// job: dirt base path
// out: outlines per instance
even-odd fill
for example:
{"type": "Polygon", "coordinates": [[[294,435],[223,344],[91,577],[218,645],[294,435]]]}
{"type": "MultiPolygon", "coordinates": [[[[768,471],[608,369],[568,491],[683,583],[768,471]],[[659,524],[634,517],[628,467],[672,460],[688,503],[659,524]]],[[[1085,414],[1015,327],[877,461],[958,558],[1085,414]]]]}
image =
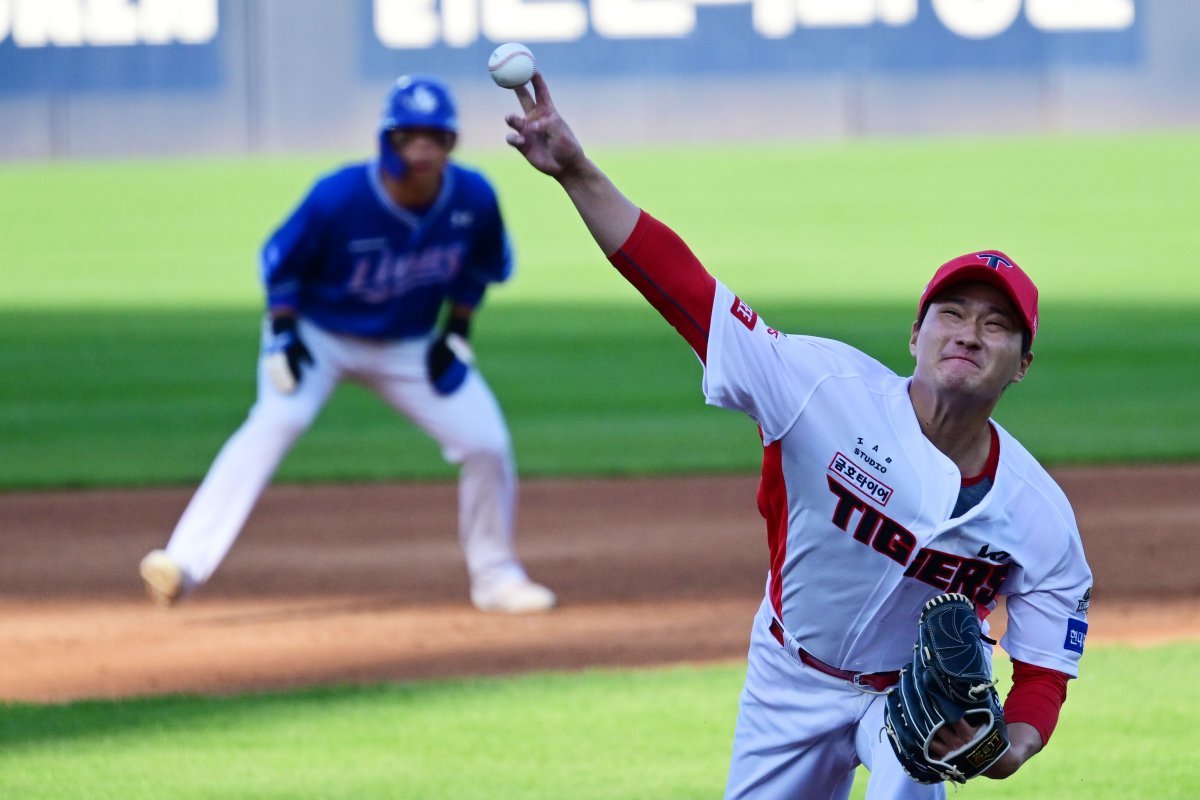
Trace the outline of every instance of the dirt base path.
{"type": "MultiPolygon", "coordinates": [[[[467,602],[467,580],[455,537],[455,487],[444,484],[271,487],[223,567],[200,593],[170,612],[153,608],[144,600],[135,565],[147,550],[162,545],[192,490],[0,493],[0,687],[0,700],[46,701],[182,692],[221,693],[330,683],[431,678],[601,666],[632,666],[743,658],[766,572],[765,538],[754,505],[754,476],[625,480],[526,480],[522,486],[519,548],[532,575],[558,590],[562,607],[549,614],[521,617],[479,614],[467,602]]],[[[1200,562],[1193,553],[1200,465],[1055,472],[1074,504],[1096,579],[1089,638],[1142,645],[1200,636],[1200,562]]]]}

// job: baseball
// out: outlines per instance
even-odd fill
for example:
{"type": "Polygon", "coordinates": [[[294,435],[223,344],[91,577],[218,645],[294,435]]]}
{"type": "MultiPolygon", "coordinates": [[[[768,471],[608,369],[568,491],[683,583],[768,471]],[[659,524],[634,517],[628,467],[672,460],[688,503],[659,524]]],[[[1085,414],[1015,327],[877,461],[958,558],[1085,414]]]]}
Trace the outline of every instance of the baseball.
{"type": "Polygon", "coordinates": [[[527,83],[532,77],[535,71],[535,63],[532,53],[525,45],[517,43],[506,43],[497,47],[488,59],[488,70],[496,84],[507,89],[514,89],[527,83]]]}

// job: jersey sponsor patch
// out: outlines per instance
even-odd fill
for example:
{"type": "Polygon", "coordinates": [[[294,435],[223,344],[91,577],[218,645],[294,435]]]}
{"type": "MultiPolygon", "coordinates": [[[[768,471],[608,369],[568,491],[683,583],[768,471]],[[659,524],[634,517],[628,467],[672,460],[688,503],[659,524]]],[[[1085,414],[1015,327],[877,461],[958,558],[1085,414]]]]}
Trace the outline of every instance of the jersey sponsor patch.
{"type": "Polygon", "coordinates": [[[739,298],[735,296],[730,311],[734,317],[738,319],[748,330],[754,330],[758,317],[757,313],[739,298]]]}
{"type": "Polygon", "coordinates": [[[1085,640],[1088,628],[1088,624],[1084,621],[1075,619],[1069,619],[1067,625],[1067,630],[1064,645],[1064,649],[1073,651],[1082,654],[1084,649],[1085,640]]]}
{"type": "Polygon", "coordinates": [[[858,490],[865,496],[882,506],[886,506],[891,497],[893,492],[892,488],[858,466],[842,453],[837,451],[827,470],[842,477],[858,490]]]}

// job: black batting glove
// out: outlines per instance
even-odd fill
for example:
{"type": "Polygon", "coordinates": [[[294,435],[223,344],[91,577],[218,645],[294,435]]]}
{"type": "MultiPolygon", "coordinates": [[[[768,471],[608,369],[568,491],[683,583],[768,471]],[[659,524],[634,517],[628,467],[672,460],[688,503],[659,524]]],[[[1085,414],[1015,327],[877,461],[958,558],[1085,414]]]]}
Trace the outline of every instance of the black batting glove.
{"type": "Polygon", "coordinates": [[[427,367],[430,381],[437,393],[444,396],[452,394],[462,386],[474,361],[474,355],[467,338],[469,332],[470,318],[450,316],[443,334],[433,341],[427,354],[427,367]]]}
{"type": "Polygon", "coordinates": [[[295,318],[291,316],[278,316],[271,320],[272,335],[266,349],[265,364],[268,376],[272,383],[281,393],[290,394],[296,390],[301,379],[304,366],[313,364],[315,360],[299,335],[295,318]]]}

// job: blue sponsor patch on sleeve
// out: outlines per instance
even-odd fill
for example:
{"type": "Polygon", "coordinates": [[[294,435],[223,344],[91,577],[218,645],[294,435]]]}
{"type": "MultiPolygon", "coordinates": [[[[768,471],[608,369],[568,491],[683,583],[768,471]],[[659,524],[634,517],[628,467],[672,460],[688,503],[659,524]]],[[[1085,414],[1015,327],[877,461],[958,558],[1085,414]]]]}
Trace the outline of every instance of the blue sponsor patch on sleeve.
{"type": "Polygon", "coordinates": [[[1064,644],[1064,649],[1073,651],[1082,654],[1084,649],[1085,640],[1088,628],[1088,624],[1084,621],[1076,619],[1069,619],[1068,622],[1066,636],[1064,644]]]}

